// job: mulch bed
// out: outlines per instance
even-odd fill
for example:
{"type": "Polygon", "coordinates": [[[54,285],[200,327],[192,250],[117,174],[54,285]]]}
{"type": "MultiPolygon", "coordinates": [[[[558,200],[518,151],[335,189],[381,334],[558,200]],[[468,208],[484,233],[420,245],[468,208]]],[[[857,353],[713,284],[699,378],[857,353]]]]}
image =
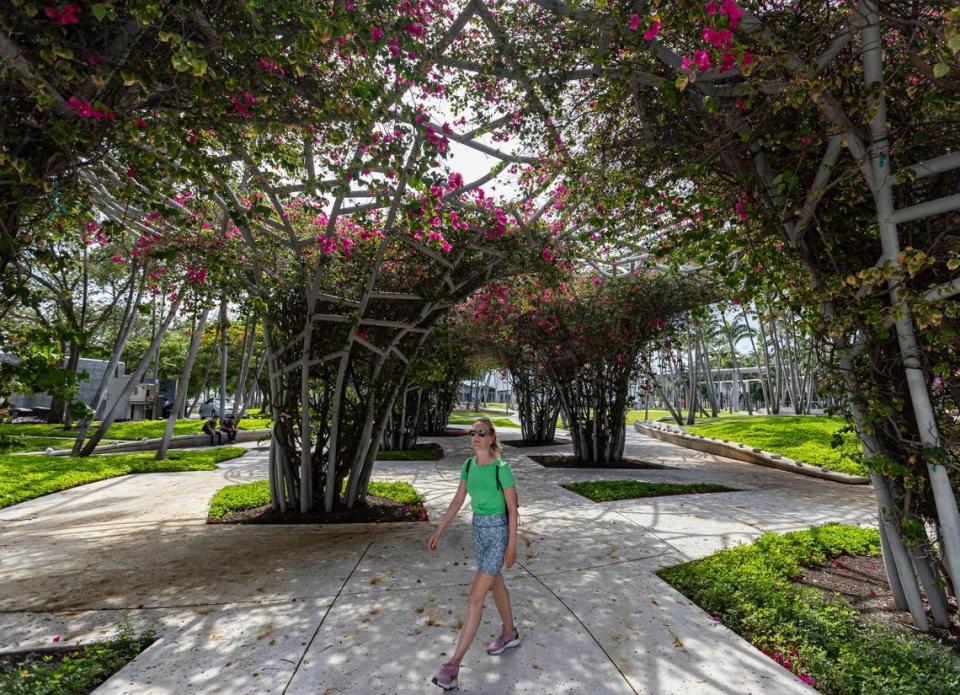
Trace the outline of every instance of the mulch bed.
{"type": "Polygon", "coordinates": [[[569,439],[555,439],[551,442],[547,443],[535,442],[531,442],[522,439],[518,440],[502,440],[501,443],[512,447],[521,448],[526,448],[541,447],[559,445],[566,445],[571,443],[569,439]]]}
{"type": "MultiPolygon", "coordinates": [[[[863,618],[894,629],[912,631],[913,627],[910,612],[897,610],[887,581],[882,557],[841,556],[823,565],[807,568],[799,583],[817,588],[828,594],[844,598],[863,618]]],[[[949,647],[960,657],[960,617],[955,606],[949,605],[953,626],[949,629],[939,628],[931,623],[930,634],[949,647]]]]}
{"type": "Polygon", "coordinates": [[[625,458],[619,461],[598,464],[580,460],[572,455],[550,454],[546,455],[532,455],[527,457],[544,467],[557,468],[617,469],[666,469],[670,467],[631,458],[625,458]]]}
{"type": "Polygon", "coordinates": [[[208,520],[208,524],[328,524],[428,521],[426,509],[421,505],[403,504],[387,498],[368,495],[365,504],[358,504],[352,509],[336,508],[329,514],[314,511],[306,514],[291,512],[282,513],[271,505],[253,508],[226,515],[219,521],[208,520]]]}

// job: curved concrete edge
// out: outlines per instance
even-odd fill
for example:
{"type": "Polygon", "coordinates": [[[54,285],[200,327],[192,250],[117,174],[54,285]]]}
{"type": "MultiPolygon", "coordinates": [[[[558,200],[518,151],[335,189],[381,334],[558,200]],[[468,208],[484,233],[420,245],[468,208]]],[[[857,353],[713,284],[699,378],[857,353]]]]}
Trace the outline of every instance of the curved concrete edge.
{"type": "MultiPolygon", "coordinates": [[[[149,451],[154,451],[159,448],[162,438],[147,439],[122,442],[96,447],[95,454],[149,451]]],[[[202,447],[209,446],[209,436],[202,434],[194,435],[180,435],[172,437],[169,445],[169,449],[202,447]]],[[[258,441],[269,439],[272,433],[270,429],[258,429],[254,430],[238,430],[236,439],[231,443],[258,441]]],[[[70,454],[70,450],[51,451],[48,455],[62,456],[70,454]]],[[[227,447],[231,442],[224,441],[222,445],[227,447]]]]}
{"type": "Polygon", "coordinates": [[[634,426],[638,432],[672,444],[745,462],[774,468],[785,471],[847,484],[859,485],[869,483],[869,478],[830,471],[798,461],[787,459],[782,456],[740,444],[732,444],[700,435],[691,435],[673,426],[663,424],[653,425],[635,421],[634,426]]]}

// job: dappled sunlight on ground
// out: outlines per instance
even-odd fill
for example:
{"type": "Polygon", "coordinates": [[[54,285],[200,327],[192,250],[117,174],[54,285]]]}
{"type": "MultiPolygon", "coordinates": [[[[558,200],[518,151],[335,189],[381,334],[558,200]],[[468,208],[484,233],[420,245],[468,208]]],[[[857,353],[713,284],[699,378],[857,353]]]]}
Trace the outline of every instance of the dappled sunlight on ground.
{"type": "MultiPolygon", "coordinates": [[[[465,508],[444,535],[436,555],[427,552],[426,541],[458,486],[460,465],[470,452],[467,439],[445,438],[446,458],[436,462],[378,461],[374,479],[410,481],[424,496],[432,524],[305,526],[206,526],[209,497],[224,485],[264,478],[267,453],[256,450],[211,472],[147,474],[102,481],[11,507],[0,512],[0,632],[4,648],[47,645],[57,635],[66,643],[103,638],[125,617],[139,627],[154,625],[161,639],[104,685],[102,692],[344,692],[365,688],[377,692],[424,692],[435,669],[454,648],[474,567],[469,511],[465,508]]],[[[504,571],[525,643],[495,659],[482,650],[500,624],[490,597],[476,642],[464,661],[460,678],[464,692],[663,693],[811,692],[804,685],[670,588],[654,574],[657,569],[751,540],[766,530],[786,530],[831,521],[871,523],[875,511],[870,491],[753,466],[679,448],[630,433],[625,454],[671,466],[661,470],[546,469],[527,459],[526,453],[569,452],[569,444],[505,452],[518,480],[521,520],[517,566],[504,571]],[[721,483],[741,491],[594,503],[560,486],[565,483],[593,479],[721,483]]]]}

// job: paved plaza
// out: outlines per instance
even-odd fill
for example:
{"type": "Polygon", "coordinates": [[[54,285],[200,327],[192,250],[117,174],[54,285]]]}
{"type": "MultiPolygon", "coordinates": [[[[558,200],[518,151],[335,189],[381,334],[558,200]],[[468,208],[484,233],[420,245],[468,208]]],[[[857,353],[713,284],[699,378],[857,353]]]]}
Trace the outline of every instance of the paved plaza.
{"type": "MultiPolygon", "coordinates": [[[[374,478],[409,481],[425,496],[431,523],[255,526],[206,525],[209,498],[223,485],[265,478],[266,452],[254,450],[212,472],[141,474],[101,481],[0,510],[0,649],[9,650],[97,640],[110,635],[121,621],[156,629],[159,640],[97,690],[97,694],[280,693],[300,694],[441,692],[428,679],[454,647],[474,571],[469,503],[442,539],[436,556],[426,551],[426,541],[457,487],[460,464],[470,453],[467,437],[437,439],[447,454],[440,462],[377,462],[374,478]]],[[[659,579],[654,571],[753,539],[765,531],[787,531],[829,522],[873,524],[876,509],[870,489],[808,478],[684,449],[630,432],[625,455],[669,466],[658,470],[578,470],[540,467],[525,454],[569,453],[569,447],[506,448],[505,455],[517,475],[521,517],[518,564],[505,572],[523,644],[499,657],[487,657],[483,646],[499,629],[498,613],[489,597],[480,631],[459,672],[464,693],[790,694],[815,692],[659,579]],[[564,483],[592,479],[631,479],[659,482],[712,482],[735,487],[738,492],[653,498],[596,504],[559,486],[564,483]]]]}

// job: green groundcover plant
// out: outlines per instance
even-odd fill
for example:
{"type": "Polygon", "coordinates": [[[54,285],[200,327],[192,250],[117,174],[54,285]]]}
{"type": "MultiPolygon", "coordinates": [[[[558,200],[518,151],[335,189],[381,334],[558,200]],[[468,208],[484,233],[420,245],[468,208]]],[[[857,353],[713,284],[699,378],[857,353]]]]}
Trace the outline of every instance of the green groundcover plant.
{"type": "Polygon", "coordinates": [[[443,451],[435,448],[415,448],[408,450],[382,450],[377,452],[376,460],[386,461],[390,460],[411,461],[435,461],[443,458],[443,451]]]}
{"type": "MultiPolygon", "coordinates": [[[[254,482],[226,486],[215,493],[211,501],[207,520],[219,521],[229,514],[270,504],[269,480],[263,480],[254,482]]],[[[400,503],[410,505],[420,505],[424,500],[423,496],[409,483],[398,481],[387,482],[383,481],[370,481],[368,489],[368,494],[393,500],[400,503]]],[[[343,481],[346,489],[347,481],[343,481]]]]}
{"type": "Polygon", "coordinates": [[[595,502],[606,502],[627,499],[673,495],[725,492],[735,491],[734,489],[721,485],[702,483],[688,484],[666,483],[656,483],[628,480],[603,480],[578,482],[562,485],[566,488],[595,502]]]}
{"type": "Polygon", "coordinates": [[[855,475],[867,475],[867,470],[859,456],[859,446],[853,433],[841,431],[847,426],[842,418],[826,416],[743,416],[708,422],[685,428],[691,433],[738,442],[830,470],[855,475]]]}
{"type": "Polygon", "coordinates": [[[15,695],[87,695],[151,644],[155,638],[152,632],[147,631],[137,637],[128,625],[121,625],[117,637],[110,641],[86,645],[81,649],[59,654],[48,654],[6,659],[0,659],[0,692],[15,695]]]}
{"type": "Polygon", "coordinates": [[[841,598],[829,598],[819,590],[793,583],[802,576],[804,567],[820,564],[840,555],[879,555],[879,534],[876,530],[834,524],[781,535],[767,533],[751,544],[724,550],[700,560],[660,570],[659,575],[707,612],[809,684],[829,695],[893,694],[904,695],[954,695],[960,691],[960,667],[949,649],[933,638],[862,621],[857,611],[841,598]]]}
{"type": "Polygon", "coordinates": [[[215,470],[217,463],[244,455],[246,450],[238,447],[221,447],[201,450],[182,450],[169,452],[167,460],[154,461],[155,452],[147,452],[97,455],[83,458],[64,456],[9,454],[0,456],[0,508],[30,499],[77,486],[113,477],[135,473],[173,472],[215,470]]]}
{"type": "Polygon", "coordinates": [[[461,425],[471,425],[480,418],[489,418],[495,427],[519,428],[519,425],[508,418],[504,417],[490,417],[490,413],[464,412],[453,412],[448,419],[448,424],[461,425]]]}

